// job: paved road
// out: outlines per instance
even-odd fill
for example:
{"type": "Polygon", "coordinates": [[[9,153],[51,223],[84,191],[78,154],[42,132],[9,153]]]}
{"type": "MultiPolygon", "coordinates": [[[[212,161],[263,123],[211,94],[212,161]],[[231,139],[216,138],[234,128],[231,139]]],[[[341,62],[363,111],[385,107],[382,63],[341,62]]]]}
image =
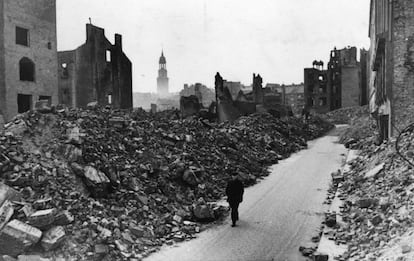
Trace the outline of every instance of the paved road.
{"type": "Polygon", "coordinates": [[[169,260],[194,261],[261,260],[290,261],[303,260],[298,251],[299,246],[307,243],[312,236],[316,235],[323,217],[323,212],[326,208],[323,204],[330,181],[330,173],[339,169],[347,149],[341,145],[334,142],[338,139],[332,134],[308,143],[310,148],[297,153],[273,166],[271,175],[253,187],[246,189],[243,203],[240,206],[240,219],[238,227],[232,228],[228,218],[225,224],[201,233],[197,239],[182,243],[174,247],[167,247],[149,257],[145,261],[164,261],[169,260]]]}

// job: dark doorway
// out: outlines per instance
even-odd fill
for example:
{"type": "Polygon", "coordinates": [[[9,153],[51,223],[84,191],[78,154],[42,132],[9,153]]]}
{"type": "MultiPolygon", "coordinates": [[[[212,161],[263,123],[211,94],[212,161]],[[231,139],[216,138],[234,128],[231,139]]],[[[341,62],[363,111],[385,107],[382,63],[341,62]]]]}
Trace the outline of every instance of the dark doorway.
{"type": "Polygon", "coordinates": [[[30,95],[18,94],[17,100],[18,104],[18,113],[23,113],[27,111],[31,110],[32,106],[32,95],[30,95]]]}

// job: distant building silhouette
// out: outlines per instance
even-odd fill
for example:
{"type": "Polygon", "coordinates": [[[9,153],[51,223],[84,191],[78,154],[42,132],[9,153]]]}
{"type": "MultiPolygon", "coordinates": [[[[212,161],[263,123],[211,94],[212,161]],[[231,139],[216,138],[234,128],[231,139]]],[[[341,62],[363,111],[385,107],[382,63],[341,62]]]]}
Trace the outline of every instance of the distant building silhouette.
{"type": "Polygon", "coordinates": [[[169,80],[167,75],[166,62],[166,58],[164,57],[163,50],[159,59],[159,67],[157,81],[157,91],[158,95],[163,96],[165,96],[169,94],[169,80]]]}

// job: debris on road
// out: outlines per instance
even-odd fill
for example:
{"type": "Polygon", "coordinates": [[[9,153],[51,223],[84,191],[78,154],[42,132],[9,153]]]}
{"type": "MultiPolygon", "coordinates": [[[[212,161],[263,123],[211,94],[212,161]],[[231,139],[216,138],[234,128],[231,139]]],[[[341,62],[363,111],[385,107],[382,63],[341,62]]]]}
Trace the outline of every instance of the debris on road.
{"type": "Polygon", "coordinates": [[[253,185],[262,177],[268,174],[268,166],[307,146],[306,141],[321,136],[333,126],[315,116],[305,124],[300,119],[294,118],[277,119],[269,114],[256,114],[238,119],[233,123],[206,123],[196,118],[177,119],[174,112],[148,113],[142,110],[124,111],[96,107],[92,110],[70,109],[59,110],[52,113],[32,111],[19,115],[5,126],[4,135],[0,135],[0,213],[1,221],[0,241],[2,254],[16,257],[22,254],[39,254],[39,246],[44,250],[39,258],[63,258],[75,260],[86,260],[90,257],[106,260],[134,258],[139,259],[149,254],[162,245],[191,239],[203,228],[202,223],[219,219],[227,212],[226,208],[215,204],[223,195],[229,172],[238,171],[246,185],[253,185]],[[22,246],[18,252],[13,246],[11,238],[22,246]]]}

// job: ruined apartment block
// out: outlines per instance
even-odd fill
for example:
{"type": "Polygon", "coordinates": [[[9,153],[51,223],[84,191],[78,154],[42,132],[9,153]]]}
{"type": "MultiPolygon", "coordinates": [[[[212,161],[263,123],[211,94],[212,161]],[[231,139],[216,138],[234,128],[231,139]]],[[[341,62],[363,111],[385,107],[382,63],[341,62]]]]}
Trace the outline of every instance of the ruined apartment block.
{"type": "Polygon", "coordinates": [[[304,85],[305,107],[314,112],[321,113],[325,113],[330,111],[331,97],[330,90],[328,87],[328,82],[327,77],[328,71],[323,69],[323,62],[319,61],[313,61],[313,68],[304,68],[304,85]]]}
{"type": "Polygon", "coordinates": [[[369,35],[371,42],[369,57],[369,69],[370,111],[377,119],[381,139],[387,138],[396,134],[410,123],[414,122],[414,8],[414,1],[410,0],[401,0],[397,1],[385,0],[372,0],[370,7],[370,22],[369,35]]]}
{"type": "Polygon", "coordinates": [[[58,104],[57,52],[56,27],[56,4],[55,0],[0,0],[0,7],[0,114],[3,114],[6,121],[18,114],[32,109],[37,100],[48,100],[49,103],[58,104]]]}
{"type": "Polygon", "coordinates": [[[58,53],[59,71],[59,99],[61,103],[71,107],[86,107],[88,103],[96,101],[100,106],[110,105],[116,108],[127,109],[132,108],[132,64],[124,52],[122,46],[122,36],[115,33],[115,43],[111,44],[109,40],[105,37],[104,29],[87,23],[86,28],[86,42],[75,50],[69,51],[63,51],[58,53]]]}
{"type": "Polygon", "coordinates": [[[340,50],[335,49],[331,51],[330,58],[328,65],[328,83],[331,95],[331,101],[330,109],[333,110],[341,108],[357,106],[360,105],[360,98],[361,68],[360,64],[357,60],[357,47],[348,47],[340,50]]]}
{"type": "Polygon", "coordinates": [[[348,47],[339,50],[335,48],[330,52],[330,57],[326,71],[324,70],[322,61],[313,61],[313,68],[305,68],[305,79],[304,83],[305,93],[305,100],[307,108],[319,113],[324,113],[337,109],[362,105],[367,102],[367,73],[366,66],[367,60],[366,51],[361,50],[361,62],[357,61],[357,47],[348,47]],[[364,70],[361,69],[361,63],[364,65],[364,70]]]}

